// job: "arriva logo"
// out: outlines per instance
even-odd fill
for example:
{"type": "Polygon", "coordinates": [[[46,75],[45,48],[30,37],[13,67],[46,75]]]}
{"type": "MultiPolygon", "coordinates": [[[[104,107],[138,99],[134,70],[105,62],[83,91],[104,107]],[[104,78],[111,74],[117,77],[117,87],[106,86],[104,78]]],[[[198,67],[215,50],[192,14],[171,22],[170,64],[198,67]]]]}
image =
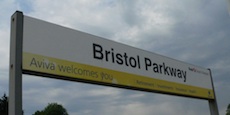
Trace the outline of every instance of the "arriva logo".
{"type": "Polygon", "coordinates": [[[209,75],[209,73],[201,70],[199,70],[195,68],[188,67],[188,71],[189,70],[193,72],[198,73],[205,75],[209,75]]]}
{"type": "Polygon", "coordinates": [[[188,67],[189,70],[195,72],[197,71],[196,68],[192,68],[188,67]]]}

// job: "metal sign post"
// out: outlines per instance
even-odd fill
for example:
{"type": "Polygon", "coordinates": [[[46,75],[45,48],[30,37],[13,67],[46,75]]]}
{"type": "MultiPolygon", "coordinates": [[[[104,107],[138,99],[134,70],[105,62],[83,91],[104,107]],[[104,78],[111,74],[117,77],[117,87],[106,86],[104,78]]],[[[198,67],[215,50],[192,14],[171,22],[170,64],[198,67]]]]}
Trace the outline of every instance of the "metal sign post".
{"type": "Polygon", "coordinates": [[[11,18],[11,31],[10,50],[10,58],[9,77],[9,115],[22,115],[22,51],[23,27],[23,14],[24,13],[16,11],[11,18]]]}
{"type": "Polygon", "coordinates": [[[215,90],[212,77],[211,69],[207,69],[211,72],[210,73],[212,84],[213,90],[215,98],[214,99],[210,99],[209,102],[209,106],[211,115],[219,115],[218,109],[217,100],[215,93],[215,90]]]}

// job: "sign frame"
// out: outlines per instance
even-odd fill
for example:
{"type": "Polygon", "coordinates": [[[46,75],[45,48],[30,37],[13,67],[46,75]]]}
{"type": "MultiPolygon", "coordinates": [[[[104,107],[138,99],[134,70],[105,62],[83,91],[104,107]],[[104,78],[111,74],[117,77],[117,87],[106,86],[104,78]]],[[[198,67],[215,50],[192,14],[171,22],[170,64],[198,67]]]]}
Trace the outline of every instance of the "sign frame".
{"type": "MultiPolygon", "coordinates": [[[[53,78],[52,77],[56,78],[56,76],[54,75],[45,75],[41,73],[37,72],[23,71],[22,68],[22,58],[23,53],[22,49],[23,45],[23,19],[24,17],[22,12],[18,11],[17,11],[12,15],[11,22],[11,34],[10,53],[10,68],[9,72],[10,72],[9,94],[9,115],[21,115],[22,113],[22,74],[25,73],[25,74],[40,75],[53,78]]],[[[70,80],[96,84],[104,85],[108,86],[124,88],[136,90],[146,91],[148,92],[163,93],[164,95],[164,92],[158,91],[154,91],[146,89],[129,87],[121,85],[113,85],[105,83],[100,83],[92,81],[68,78],[58,76],[58,79],[70,80]]],[[[214,97],[214,99],[205,99],[209,101],[209,104],[211,115],[218,115],[218,107],[217,105],[212,76],[211,76],[211,80],[214,97]]],[[[187,97],[196,98],[198,97],[187,96],[174,94],[172,93],[167,93],[165,94],[181,96],[187,97]]],[[[209,68],[210,75],[211,75],[211,71],[209,68]]]]}
{"type": "Polygon", "coordinates": [[[22,105],[22,55],[23,29],[23,13],[19,11],[17,11],[12,15],[11,20],[11,28],[10,47],[10,56],[9,75],[9,115],[21,115],[23,114],[22,105]]]}

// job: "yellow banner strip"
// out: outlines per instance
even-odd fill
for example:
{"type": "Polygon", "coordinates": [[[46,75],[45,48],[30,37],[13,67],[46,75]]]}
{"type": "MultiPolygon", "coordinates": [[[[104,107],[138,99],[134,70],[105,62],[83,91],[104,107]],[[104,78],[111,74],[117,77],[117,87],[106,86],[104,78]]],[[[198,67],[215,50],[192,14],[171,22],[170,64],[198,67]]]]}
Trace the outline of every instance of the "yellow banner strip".
{"type": "Polygon", "coordinates": [[[105,83],[113,85],[119,85],[149,90],[158,92],[174,94],[179,95],[188,96],[207,99],[214,99],[214,94],[212,90],[198,87],[181,84],[173,82],[166,81],[152,78],[144,76],[137,75],[129,73],[122,72],[94,66],[83,64],[78,63],[60,59],[50,57],[34,54],[23,52],[23,70],[32,71],[48,74],[50,74],[71,78],[75,78],[83,80],[87,80],[94,81],[100,83],[105,83]]]}

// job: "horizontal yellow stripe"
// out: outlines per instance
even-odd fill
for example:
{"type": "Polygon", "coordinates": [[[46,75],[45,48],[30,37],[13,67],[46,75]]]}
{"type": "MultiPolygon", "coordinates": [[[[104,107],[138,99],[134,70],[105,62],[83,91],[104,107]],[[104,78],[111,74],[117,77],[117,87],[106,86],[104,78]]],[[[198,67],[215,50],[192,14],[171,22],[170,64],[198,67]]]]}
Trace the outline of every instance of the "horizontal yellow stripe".
{"type": "Polygon", "coordinates": [[[87,65],[55,58],[39,55],[23,52],[23,70],[32,71],[38,72],[46,74],[50,74],[57,75],[70,78],[75,78],[83,80],[88,80],[100,83],[105,83],[110,84],[114,86],[115,85],[128,86],[128,87],[144,89],[158,92],[167,93],[178,95],[188,96],[207,99],[214,99],[214,94],[212,90],[203,88],[186,85],[167,81],[152,78],[144,76],[136,75],[134,74],[117,71],[112,70],[104,68],[87,65]]]}

